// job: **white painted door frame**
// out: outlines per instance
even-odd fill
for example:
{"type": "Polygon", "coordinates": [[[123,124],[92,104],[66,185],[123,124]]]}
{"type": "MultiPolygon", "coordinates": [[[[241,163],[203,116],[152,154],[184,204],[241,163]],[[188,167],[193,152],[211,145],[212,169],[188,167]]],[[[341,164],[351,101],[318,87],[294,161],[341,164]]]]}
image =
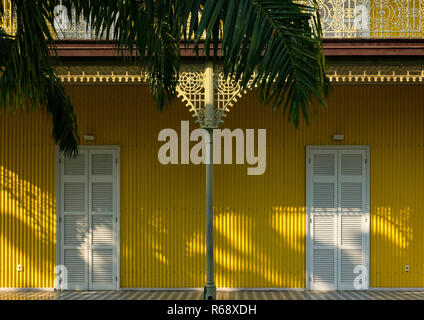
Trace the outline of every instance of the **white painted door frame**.
{"type": "MultiPolygon", "coordinates": [[[[120,290],[120,145],[81,145],[78,150],[108,151],[114,151],[116,156],[114,162],[117,164],[114,166],[115,170],[114,174],[115,176],[115,190],[114,194],[115,202],[115,228],[113,232],[115,250],[115,254],[113,258],[115,271],[116,281],[115,280],[116,285],[115,290],[120,290]]],[[[63,201],[61,187],[63,177],[61,167],[64,162],[60,160],[63,156],[58,147],[56,149],[56,267],[64,264],[62,253],[63,242],[62,225],[63,221],[62,202],[63,201]]],[[[55,290],[57,285],[55,281],[55,290]]]]}
{"type": "MultiPolygon", "coordinates": [[[[366,157],[366,164],[365,168],[366,176],[365,180],[366,185],[365,198],[365,210],[364,214],[366,221],[364,229],[364,240],[365,246],[364,250],[365,260],[365,267],[367,271],[368,281],[368,287],[369,289],[370,267],[370,238],[369,234],[370,230],[370,158],[370,150],[369,146],[361,145],[345,145],[341,146],[335,145],[310,145],[306,147],[306,159],[305,163],[306,177],[306,224],[306,289],[310,291],[312,274],[311,267],[311,247],[312,249],[311,226],[310,222],[312,215],[311,210],[312,206],[311,183],[312,175],[311,177],[310,155],[311,151],[338,150],[361,150],[365,151],[366,157]]],[[[337,164],[339,161],[337,158],[336,160],[337,164]]],[[[339,277],[337,274],[337,283],[339,277]]],[[[339,193],[337,190],[337,197],[339,193]]]]}

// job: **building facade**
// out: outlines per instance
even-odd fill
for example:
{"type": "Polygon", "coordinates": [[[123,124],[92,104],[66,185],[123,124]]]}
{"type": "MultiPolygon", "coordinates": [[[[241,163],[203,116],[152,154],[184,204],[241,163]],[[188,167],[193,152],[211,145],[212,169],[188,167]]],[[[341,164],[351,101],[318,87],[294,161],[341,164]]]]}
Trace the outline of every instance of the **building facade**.
{"type": "MultiPolygon", "coordinates": [[[[328,108],[317,112],[308,126],[302,122],[297,130],[277,111],[261,104],[255,89],[244,94],[217,82],[217,101],[231,100],[222,129],[266,129],[266,169],[263,175],[247,175],[248,163],[214,165],[214,214],[215,274],[217,287],[334,290],[381,288],[424,288],[424,125],[424,59],[424,7],[421,1],[328,1],[321,3],[329,78],[334,87],[327,101],[328,108]]],[[[56,69],[75,107],[81,143],[79,158],[69,159],[59,153],[50,136],[50,120],[41,112],[0,114],[0,288],[55,288],[57,273],[66,274],[69,289],[93,290],[129,288],[202,288],[206,280],[205,243],[204,164],[161,164],[157,156],[163,142],[158,141],[158,133],[165,128],[173,128],[182,140],[181,121],[189,121],[190,130],[199,127],[193,114],[205,66],[183,49],[184,64],[179,92],[181,98],[161,112],[156,109],[141,69],[118,60],[111,45],[91,38],[91,33],[72,25],[57,42],[62,62],[56,69]]]]}

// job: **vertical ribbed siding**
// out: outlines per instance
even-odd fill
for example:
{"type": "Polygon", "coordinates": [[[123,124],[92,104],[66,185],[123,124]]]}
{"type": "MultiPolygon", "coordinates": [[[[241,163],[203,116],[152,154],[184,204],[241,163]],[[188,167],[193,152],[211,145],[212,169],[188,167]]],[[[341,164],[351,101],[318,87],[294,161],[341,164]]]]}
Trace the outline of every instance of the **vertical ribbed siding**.
{"type": "MultiPolygon", "coordinates": [[[[297,130],[280,118],[282,114],[260,105],[254,93],[247,93],[231,111],[225,121],[225,128],[267,128],[267,170],[263,176],[247,176],[247,165],[219,165],[214,168],[214,182],[216,282],[219,287],[305,287],[305,145],[319,144],[370,145],[371,263],[370,278],[372,287],[424,287],[424,278],[420,271],[424,266],[424,204],[422,197],[424,174],[424,110],[421,105],[424,100],[424,85],[352,85],[336,86],[329,100],[329,108],[316,116],[308,128],[302,123],[297,130]],[[333,133],[345,134],[345,142],[332,141],[333,133]],[[410,273],[404,272],[404,264],[410,264],[410,273]]],[[[205,280],[205,244],[204,167],[192,165],[164,166],[157,161],[158,146],[157,135],[162,128],[174,128],[179,132],[180,120],[190,120],[191,129],[197,128],[186,108],[179,102],[163,112],[156,111],[146,87],[138,85],[70,85],[67,89],[76,108],[80,135],[91,134],[95,136],[95,144],[112,144],[121,146],[121,259],[121,287],[202,287],[205,280]]],[[[55,250],[55,153],[50,137],[50,126],[46,117],[36,114],[1,117],[1,226],[0,287],[19,286],[53,286],[55,250]],[[15,266],[23,258],[24,272],[18,273],[15,266]]]]}
{"type": "Polygon", "coordinates": [[[55,187],[55,151],[50,136],[50,125],[40,127],[40,123],[45,123],[44,118],[37,113],[33,113],[29,116],[20,114],[5,116],[0,113],[0,287],[52,287],[54,283],[55,251],[55,187]],[[18,264],[22,264],[22,272],[17,271],[18,264]]]}

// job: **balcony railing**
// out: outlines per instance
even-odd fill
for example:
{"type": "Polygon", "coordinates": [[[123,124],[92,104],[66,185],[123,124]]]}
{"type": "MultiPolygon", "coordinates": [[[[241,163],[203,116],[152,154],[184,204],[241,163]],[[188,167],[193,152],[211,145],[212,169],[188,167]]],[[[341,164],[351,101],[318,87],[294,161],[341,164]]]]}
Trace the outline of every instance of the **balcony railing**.
{"type": "MultiPolygon", "coordinates": [[[[323,33],[325,38],[424,38],[424,0],[318,0],[321,14],[323,33]]],[[[55,14],[56,18],[54,24],[57,31],[59,39],[80,40],[95,39],[94,31],[89,28],[85,22],[76,23],[68,20],[68,8],[58,5],[55,9],[55,14]]],[[[4,29],[9,33],[13,33],[15,24],[14,20],[10,13],[10,5],[9,0],[2,0],[5,7],[5,15],[1,24],[4,29]]]]}
{"type": "Polygon", "coordinates": [[[325,38],[424,38],[424,0],[319,0],[319,4],[321,16],[323,33],[325,38]]]}

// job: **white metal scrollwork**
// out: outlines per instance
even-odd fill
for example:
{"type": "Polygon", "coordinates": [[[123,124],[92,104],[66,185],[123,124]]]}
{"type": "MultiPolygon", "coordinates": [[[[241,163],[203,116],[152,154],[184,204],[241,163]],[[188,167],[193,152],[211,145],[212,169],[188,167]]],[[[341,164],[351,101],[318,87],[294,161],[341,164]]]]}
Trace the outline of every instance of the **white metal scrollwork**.
{"type": "MultiPolygon", "coordinates": [[[[184,66],[181,71],[177,88],[177,94],[191,111],[197,122],[202,127],[209,127],[205,114],[205,66],[184,66]]],[[[223,118],[225,118],[226,114],[241,95],[242,91],[239,83],[231,79],[225,77],[221,67],[215,68],[214,83],[214,101],[215,99],[214,112],[213,127],[218,127],[220,123],[223,123],[223,118]]]]}
{"type": "Polygon", "coordinates": [[[424,0],[318,0],[321,18],[323,34],[325,38],[424,38],[424,0]]]}
{"type": "Polygon", "coordinates": [[[181,70],[177,87],[177,94],[182,100],[193,114],[193,117],[197,117],[196,122],[201,125],[205,125],[204,105],[205,97],[205,88],[204,84],[205,78],[205,68],[202,66],[192,66],[192,67],[181,70]]]}

